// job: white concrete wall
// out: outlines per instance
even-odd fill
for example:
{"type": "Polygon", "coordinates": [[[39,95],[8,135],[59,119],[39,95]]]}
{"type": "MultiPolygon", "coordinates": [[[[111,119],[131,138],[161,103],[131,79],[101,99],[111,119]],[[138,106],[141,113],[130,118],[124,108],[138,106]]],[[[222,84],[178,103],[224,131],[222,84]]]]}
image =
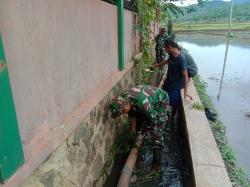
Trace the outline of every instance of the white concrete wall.
{"type": "MultiPolygon", "coordinates": [[[[112,74],[118,73],[118,49],[117,16],[117,7],[100,0],[21,0],[0,0],[0,30],[2,34],[5,51],[12,88],[22,142],[24,147],[26,162],[33,162],[28,168],[33,168],[45,158],[59,143],[63,141],[76,126],[78,121],[73,118],[83,118],[84,111],[86,107],[84,104],[88,97],[93,95],[103,84],[103,82],[108,81],[112,74]],[[72,114],[81,104],[82,108],[78,116],[72,114]],[[65,129],[62,134],[61,129],[65,129]]],[[[135,44],[136,38],[134,27],[134,15],[129,11],[125,11],[125,63],[129,62],[135,52],[135,44]]],[[[94,102],[90,102],[88,106],[90,110],[94,102]]]]}
{"type": "Polygon", "coordinates": [[[193,101],[187,100],[183,98],[183,92],[182,94],[183,102],[183,106],[185,118],[187,135],[188,135],[187,139],[190,151],[191,160],[192,164],[195,184],[198,187],[232,187],[232,184],[228,175],[226,168],[215,140],[210,126],[203,110],[198,110],[193,107],[193,103],[201,103],[200,99],[197,92],[193,81],[189,81],[189,94],[193,97],[193,101]]]}

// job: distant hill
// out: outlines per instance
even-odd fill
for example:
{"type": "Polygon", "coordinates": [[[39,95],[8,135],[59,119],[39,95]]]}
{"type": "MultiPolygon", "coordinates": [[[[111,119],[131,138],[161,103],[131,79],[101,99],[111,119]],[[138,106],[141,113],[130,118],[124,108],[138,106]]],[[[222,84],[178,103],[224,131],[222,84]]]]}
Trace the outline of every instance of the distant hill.
{"type": "MultiPolygon", "coordinates": [[[[250,3],[250,0],[233,0],[234,3],[239,4],[246,3],[250,3]]],[[[211,1],[209,2],[214,1],[219,1],[226,2],[222,0],[203,0],[206,1],[211,1]]],[[[226,1],[227,3],[228,3],[228,1],[226,1]]],[[[229,0],[229,4],[230,2],[229,0]]]]}
{"type": "MultiPolygon", "coordinates": [[[[216,0],[218,1],[204,1],[202,5],[201,6],[197,5],[193,5],[185,7],[182,8],[184,12],[184,16],[182,16],[177,19],[175,19],[175,21],[180,22],[224,22],[229,19],[228,18],[230,13],[230,2],[226,1],[216,0]]],[[[246,21],[250,22],[250,0],[234,0],[233,13],[233,21],[246,21]]]]}
{"type": "Polygon", "coordinates": [[[250,0],[234,0],[233,2],[237,4],[238,3],[239,4],[246,3],[250,3],[250,0]]]}

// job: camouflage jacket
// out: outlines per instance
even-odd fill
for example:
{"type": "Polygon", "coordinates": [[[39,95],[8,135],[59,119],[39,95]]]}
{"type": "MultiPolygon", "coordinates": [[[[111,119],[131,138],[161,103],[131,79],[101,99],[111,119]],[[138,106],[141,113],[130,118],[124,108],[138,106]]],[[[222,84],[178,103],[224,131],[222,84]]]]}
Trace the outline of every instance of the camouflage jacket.
{"type": "Polygon", "coordinates": [[[155,50],[158,51],[164,51],[165,53],[164,45],[164,43],[167,39],[171,38],[166,34],[163,35],[163,36],[159,34],[155,37],[156,46],[155,50]]]}
{"type": "Polygon", "coordinates": [[[157,125],[160,123],[164,123],[166,122],[167,112],[168,103],[169,101],[168,96],[166,92],[159,88],[154,87],[146,85],[139,85],[132,88],[122,96],[124,97],[128,97],[130,101],[132,108],[132,113],[143,116],[144,120],[155,125],[157,125]]]}
{"type": "Polygon", "coordinates": [[[163,36],[159,34],[155,37],[156,47],[155,46],[156,53],[156,62],[159,63],[163,60],[165,60],[168,56],[168,55],[165,49],[164,44],[167,39],[169,39],[169,36],[166,34],[163,35],[163,36]]]}

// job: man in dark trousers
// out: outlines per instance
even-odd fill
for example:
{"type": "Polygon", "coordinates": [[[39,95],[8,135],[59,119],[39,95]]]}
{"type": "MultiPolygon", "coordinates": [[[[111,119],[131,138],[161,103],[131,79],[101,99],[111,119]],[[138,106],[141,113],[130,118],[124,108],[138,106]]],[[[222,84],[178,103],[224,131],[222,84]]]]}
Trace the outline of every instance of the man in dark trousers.
{"type": "Polygon", "coordinates": [[[128,114],[130,123],[131,130],[134,134],[140,130],[144,131],[145,129],[150,132],[151,139],[153,143],[153,168],[158,169],[160,168],[161,158],[161,151],[163,147],[163,130],[165,126],[167,119],[168,96],[166,92],[159,88],[154,87],[147,85],[140,85],[133,87],[123,94],[114,98],[113,99],[110,105],[111,117],[116,118],[123,114],[128,114]]]}
{"type": "Polygon", "coordinates": [[[168,64],[167,78],[164,82],[163,87],[164,90],[168,93],[170,101],[170,106],[172,106],[172,111],[170,117],[169,115],[168,123],[172,123],[178,108],[181,102],[181,89],[185,88],[184,89],[184,97],[192,99],[192,98],[188,93],[188,76],[186,59],[184,55],[182,54],[180,49],[178,45],[175,41],[171,40],[166,40],[165,43],[165,49],[169,56],[168,60],[163,61],[159,64],[153,65],[150,67],[153,68],[160,67],[166,64],[168,64]]]}

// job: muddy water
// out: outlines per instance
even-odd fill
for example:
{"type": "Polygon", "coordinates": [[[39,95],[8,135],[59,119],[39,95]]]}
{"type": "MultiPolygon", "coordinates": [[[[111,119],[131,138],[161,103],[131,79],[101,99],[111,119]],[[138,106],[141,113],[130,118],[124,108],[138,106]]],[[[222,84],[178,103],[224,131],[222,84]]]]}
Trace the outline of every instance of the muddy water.
{"type": "MultiPolygon", "coordinates": [[[[151,148],[146,139],[144,142],[147,151],[143,153],[143,150],[141,154],[140,153],[139,165],[135,171],[135,175],[137,175],[137,179],[135,183],[131,184],[131,187],[155,187],[159,186],[164,187],[182,187],[186,186],[184,181],[185,175],[189,172],[187,167],[185,168],[184,160],[183,148],[185,141],[180,132],[180,125],[176,124],[166,125],[164,132],[164,146],[162,151],[161,172],[158,176],[151,175],[152,171],[151,167],[153,159],[152,146],[151,148]]],[[[145,149],[145,147],[141,148],[145,149]]]]}
{"type": "MultiPolygon", "coordinates": [[[[181,129],[183,132],[183,127],[176,122],[171,125],[167,125],[164,131],[164,146],[162,152],[161,168],[161,172],[156,175],[152,173],[153,152],[152,153],[153,148],[151,142],[151,138],[147,135],[144,140],[144,144],[140,151],[139,157],[132,177],[133,182],[130,185],[130,187],[181,187],[188,186],[185,183],[185,178],[187,178],[187,175],[191,175],[190,170],[185,164],[186,159],[183,150],[186,145],[186,141],[182,134],[181,129]]],[[[110,174],[107,179],[104,186],[107,187],[115,187],[119,179],[120,173],[124,165],[125,160],[127,155],[116,155],[115,162],[110,174]]],[[[190,187],[193,185],[188,185],[190,187]]]]}
{"type": "Polygon", "coordinates": [[[212,36],[204,36],[204,38],[195,39],[189,36],[188,39],[181,37],[179,39],[179,44],[186,48],[194,58],[197,63],[199,69],[199,73],[204,81],[207,82],[207,91],[219,113],[222,121],[226,127],[226,133],[230,143],[237,156],[239,162],[242,167],[250,177],[250,40],[237,40],[235,39],[229,42],[228,53],[226,62],[224,63],[225,52],[227,40],[217,38],[214,40],[212,36]],[[224,74],[223,71],[223,65],[224,67],[224,74]]]}

